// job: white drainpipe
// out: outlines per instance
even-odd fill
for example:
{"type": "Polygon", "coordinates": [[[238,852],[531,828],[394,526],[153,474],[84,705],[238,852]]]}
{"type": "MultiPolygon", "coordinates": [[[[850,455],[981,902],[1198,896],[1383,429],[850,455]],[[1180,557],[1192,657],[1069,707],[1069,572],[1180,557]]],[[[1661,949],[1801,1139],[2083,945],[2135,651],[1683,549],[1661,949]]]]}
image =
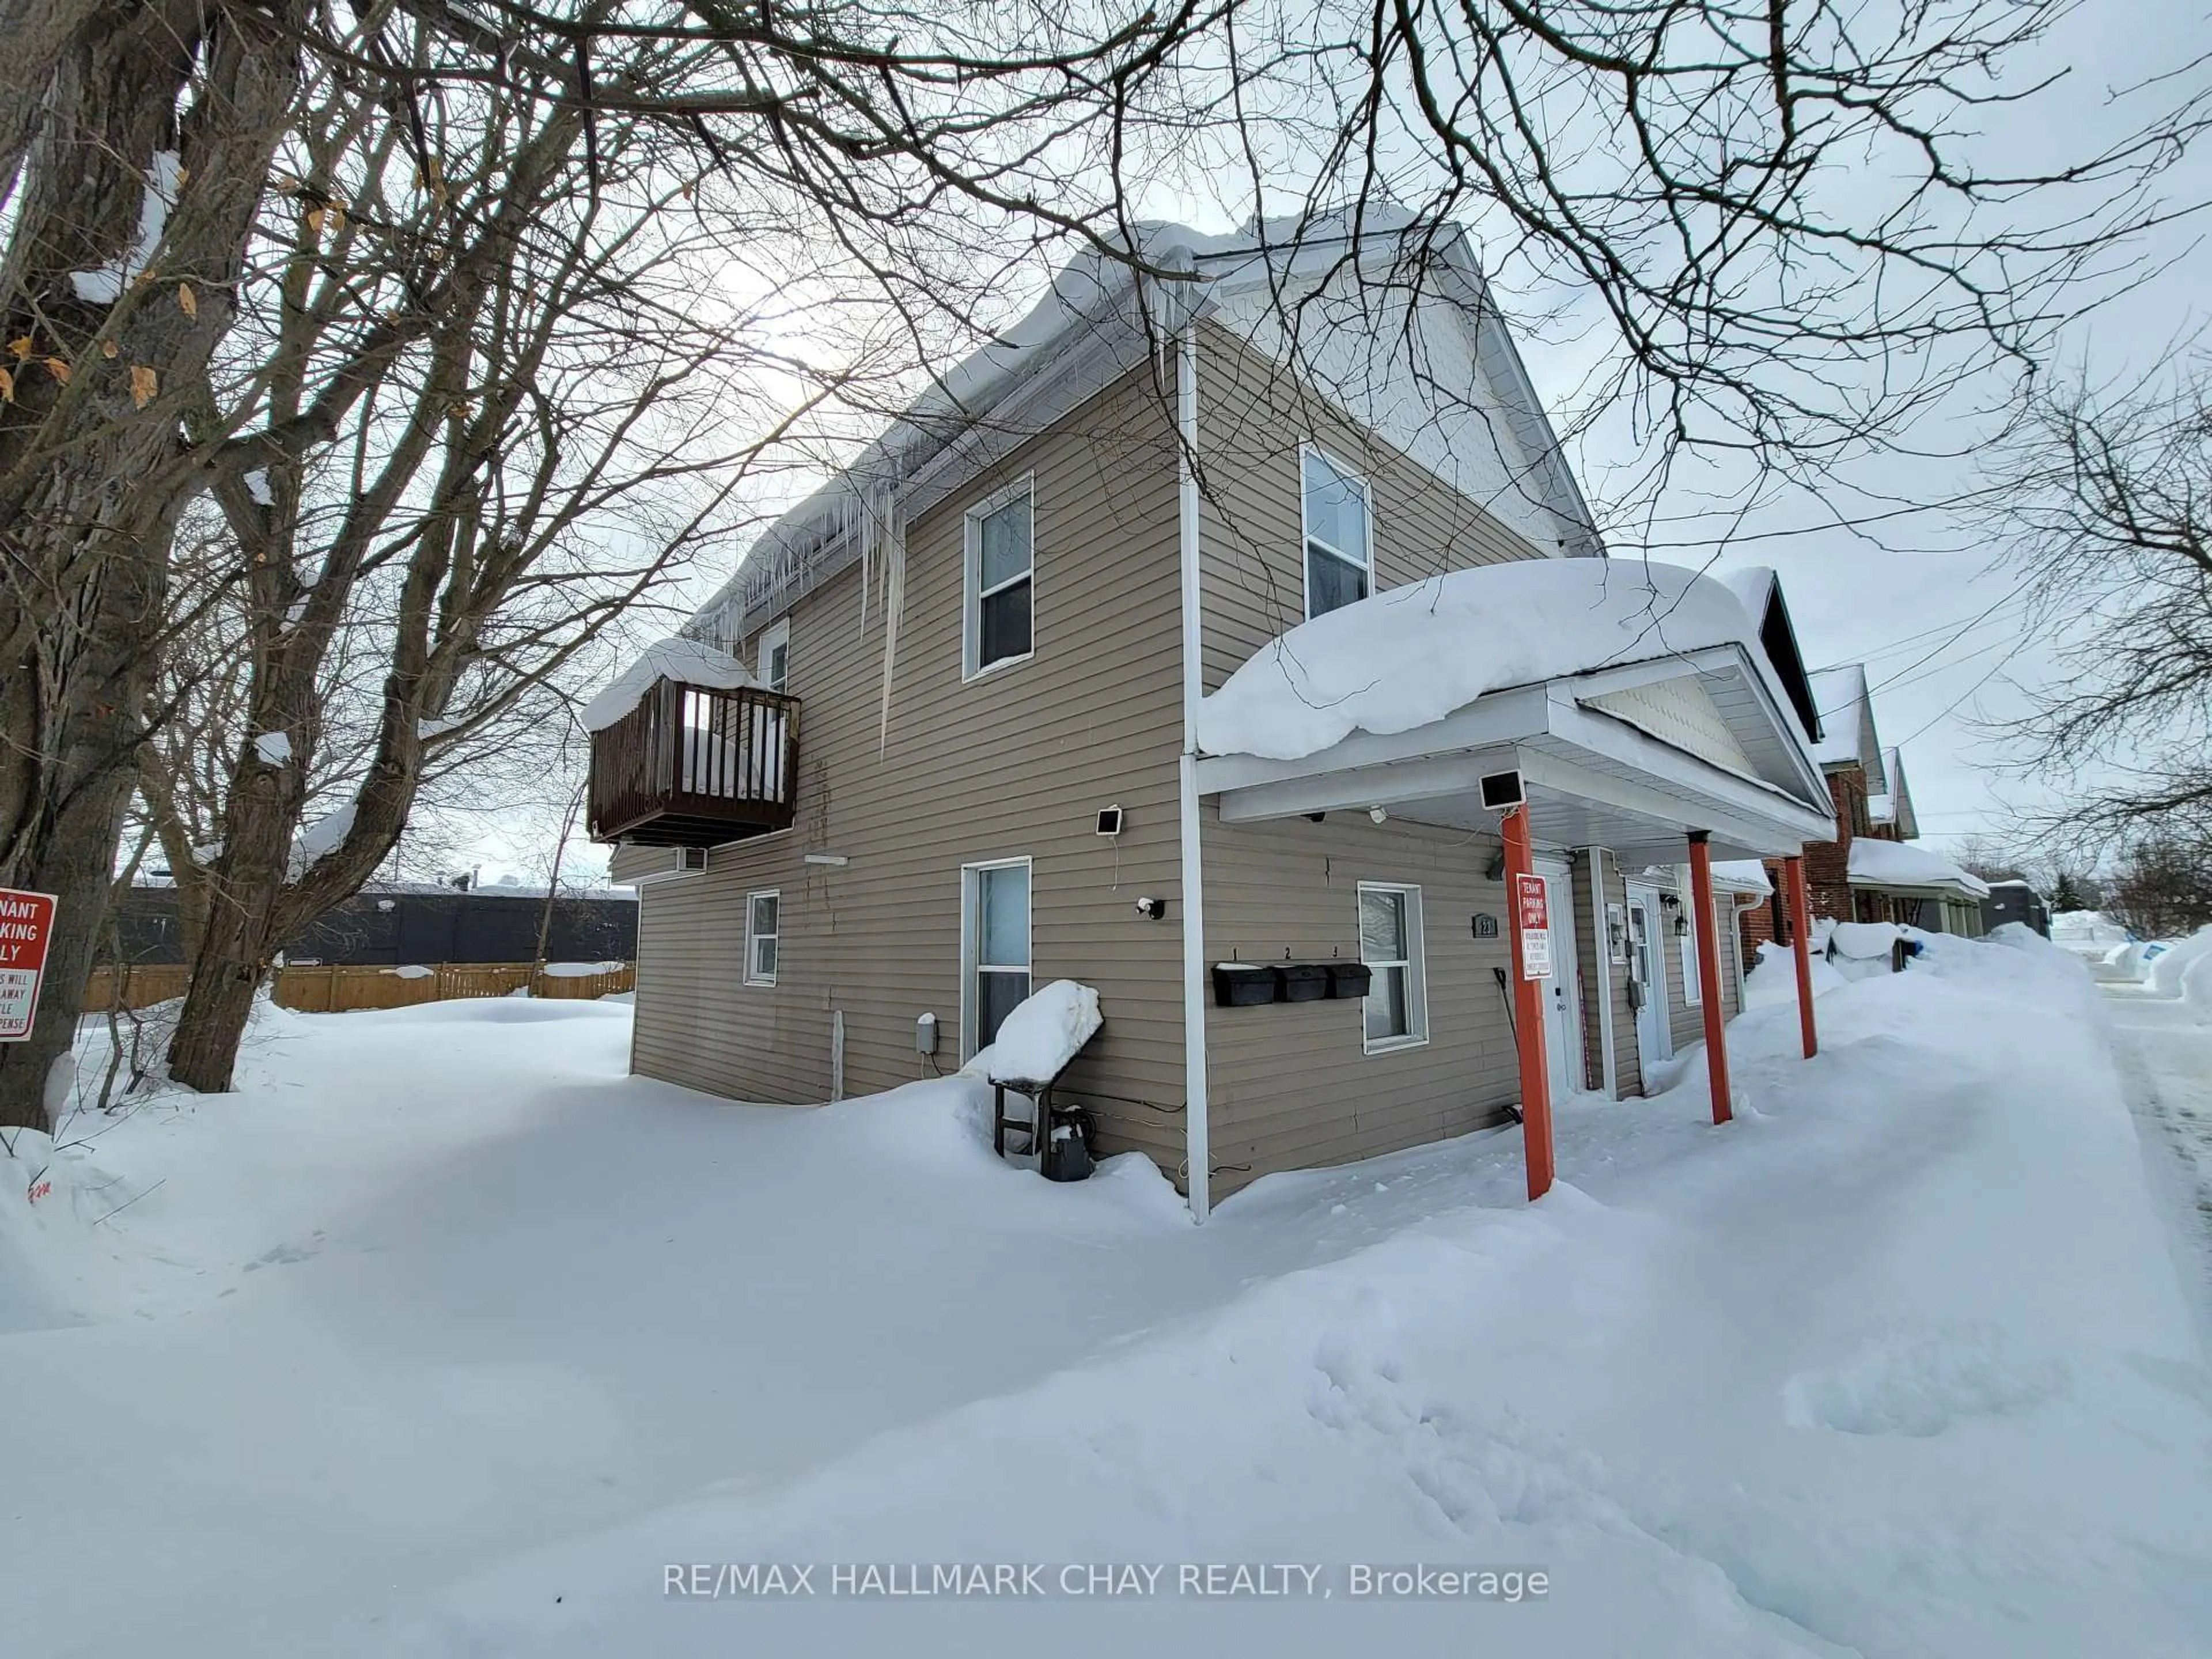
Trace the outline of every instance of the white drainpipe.
{"type": "Polygon", "coordinates": [[[1200,800],[1197,783],[1197,719],[1202,690],[1200,564],[1200,497],[1194,461],[1198,436],[1195,319],[1187,323],[1177,345],[1176,390],[1179,494],[1179,541],[1182,609],[1183,733],[1179,764],[1179,795],[1188,1190],[1194,1222],[1203,1223],[1210,1213],[1210,1172],[1200,800]]]}

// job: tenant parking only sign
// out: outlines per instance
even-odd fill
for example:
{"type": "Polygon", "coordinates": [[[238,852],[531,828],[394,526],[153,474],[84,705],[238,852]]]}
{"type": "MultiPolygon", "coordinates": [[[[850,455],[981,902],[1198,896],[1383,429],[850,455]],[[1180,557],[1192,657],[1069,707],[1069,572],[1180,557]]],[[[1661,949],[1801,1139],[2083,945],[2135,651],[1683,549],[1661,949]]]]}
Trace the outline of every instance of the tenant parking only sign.
{"type": "Polygon", "coordinates": [[[56,908],[56,898],[52,895],[0,888],[0,1042],[23,1041],[29,1036],[33,1019],[56,908]]]}
{"type": "Polygon", "coordinates": [[[1515,912],[1523,979],[1541,979],[1550,977],[1553,970],[1549,935],[1547,886],[1542,876],[1524,872],[1515,877],[1515,912]]]}

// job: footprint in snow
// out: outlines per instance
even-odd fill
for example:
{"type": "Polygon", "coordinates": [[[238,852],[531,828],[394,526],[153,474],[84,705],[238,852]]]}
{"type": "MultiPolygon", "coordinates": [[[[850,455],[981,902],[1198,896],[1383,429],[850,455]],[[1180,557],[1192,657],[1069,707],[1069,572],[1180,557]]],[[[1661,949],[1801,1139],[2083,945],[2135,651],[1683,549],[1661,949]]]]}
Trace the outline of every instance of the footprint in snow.
{"type": "Polygon", "coordinates": [[[1825,1428],[1850,1434],[1926,1437],[1942,1434],[1961,1419],[2019,1415],[2064,1392],[2069,1377],[2061,1361],[2023,1351],[2000,1330],[1972,1326],[1879,1332],[1863,1340],[1848,1358],[1833,1368],[1797,1373],[1782,1389],[1785,1419],[1795,1428],[1825,1428]]]}

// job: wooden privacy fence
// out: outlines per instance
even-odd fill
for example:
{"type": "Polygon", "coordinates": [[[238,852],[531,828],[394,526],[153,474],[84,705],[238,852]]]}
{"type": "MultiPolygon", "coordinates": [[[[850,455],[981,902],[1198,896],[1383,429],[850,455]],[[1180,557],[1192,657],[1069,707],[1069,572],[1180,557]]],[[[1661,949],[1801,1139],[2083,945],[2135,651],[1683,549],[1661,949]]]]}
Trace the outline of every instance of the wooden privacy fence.
{"type": "MultiPolygon", "coordinates": [[[[526,987],[532,996],[552,999],[592,999],[635,988],[635,966],[628,963],[592,974],[538,973],[530,963],[447,964],[405,969],[367,965],[287,965],[275,973],[273,995],[278,1006],[304,1012],[331,1012],[401,1007],[447,1000],[505,996],[526,987]]],[[[184,964],[138,964],[120,969],[97,967],[89,978],[83,1010],[96,1014],[116,1004],[136,1010],[185,995],[190,969],[184,964]]]]}

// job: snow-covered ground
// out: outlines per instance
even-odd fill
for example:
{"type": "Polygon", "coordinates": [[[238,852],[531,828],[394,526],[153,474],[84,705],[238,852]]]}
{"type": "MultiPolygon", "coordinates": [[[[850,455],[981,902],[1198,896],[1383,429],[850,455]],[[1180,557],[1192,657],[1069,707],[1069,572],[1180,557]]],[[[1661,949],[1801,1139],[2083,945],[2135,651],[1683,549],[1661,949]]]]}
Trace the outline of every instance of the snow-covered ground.
{"type": "MultiPolygon", "coordinates": [[[[2212,1287],[2212,927],[2189,939],[2172,942],[2141,969],[2141,977],[2106,984],[2132,1099],[2139,1113],[2149,1121],[2154,1139],[2171,1148],[2177,1177],[2167,1190],[2178,1212],[2193,1212],[2197,1226],[2178,1225],[2173,1231],[2182,1248],[2185,1277],[2212,1287]]],[[[2212,1291],[2207,1294],[2207,1322],[2212,1326],[2212,1291]]]]}
{"type": "Polygon", "coordinates": [[[2122,1088],[2101,1004],[2078,963],[2049,947],[1946,941],[1913,969],[1822,994],[1823,1054],[1799,1060],[1794,1002],[1757,1007],[1731,1027],[1740,1121],[1716,1131],[1696,1080],[1654,1101],[1565,1107],[1554,1194],[1522,1205],[1517,1131],[1255,1184],[1197,1230],[1149,1164],[1117,1159],[1085,1185],[1057,1188],[990,1159],[975,1084],[947,1080],[809,1112],[738,1107],[624,1077],[627,1006],[512,1000],[262,1021],[239,1095],[145,1108],[52,1163],[55,1190],[27,1204],[22,1165],[0,1163],[0,1541],[8,1654],[582,1655],[1147,1653],[1954,1656],[2200,1655],[2212,1619],[2212,1390],[2183,1265],[2122,1088]],[[1037,1599],[832,1595],[838,1564],[1047,1564],[1037,1599]],[[1354,1563],[1540,1571],[1541,1596],[1354,1597],[1354,1563]],[[672,1595],[668,1586],[734,1588],[720,1564],[810,1564],[811,1597],[672,1595]],[[1184,1568],[1271,1566],[1279,1598],[1190,1594],[1184,1568]],[[1147,1596],[1081,1595],[1109,1564],[1164,1566],[1147,1596]]]}

